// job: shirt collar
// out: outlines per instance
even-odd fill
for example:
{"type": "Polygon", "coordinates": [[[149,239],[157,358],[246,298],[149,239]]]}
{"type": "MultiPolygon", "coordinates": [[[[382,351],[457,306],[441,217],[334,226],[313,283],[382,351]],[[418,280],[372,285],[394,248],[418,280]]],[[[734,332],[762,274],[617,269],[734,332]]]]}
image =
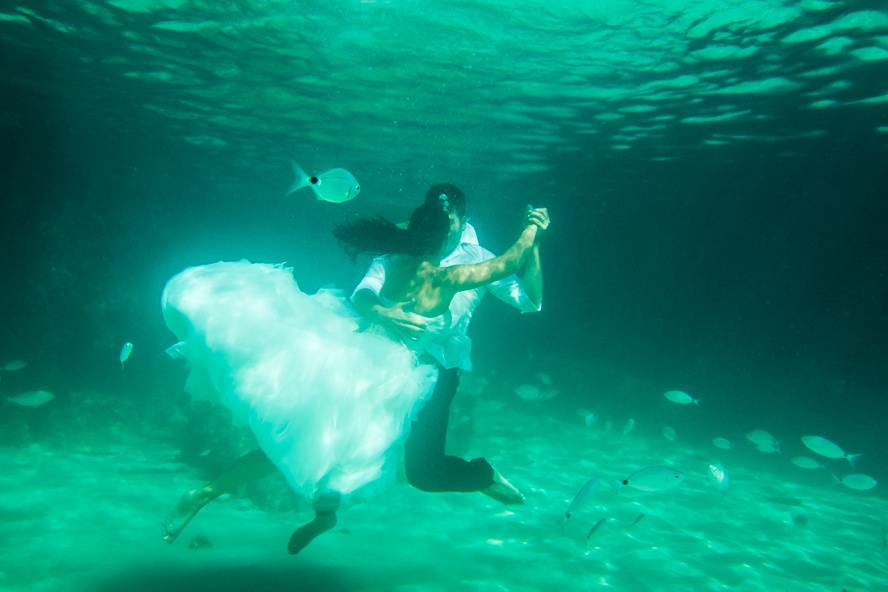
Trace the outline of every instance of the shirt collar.
{"type": "Polygon", "coordinates": [[[475,228],[471,224],[467,222],[463,230],[460,240],[460,244],[466,244],[479,245],[479,243],[476,232],[475,228]]]}

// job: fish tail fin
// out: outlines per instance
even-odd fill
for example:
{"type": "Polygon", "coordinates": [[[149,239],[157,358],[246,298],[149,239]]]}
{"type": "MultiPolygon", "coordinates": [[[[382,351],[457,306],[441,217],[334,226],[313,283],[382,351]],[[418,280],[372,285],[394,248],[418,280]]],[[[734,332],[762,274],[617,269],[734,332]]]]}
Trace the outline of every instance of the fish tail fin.
{"type": "Polygon", "coordinates": [[[700,407],[700,403],[702,399],[703,398],[695,398],[697,399],[693,399],[693,402],[696,406],[700,407]]]}
{"type": "Polygon", "coordinates": [[[289,195],[309,185],[310,184],[309,177],[295,161],[291,160],[291,164],[294,175],[294,180],[285,195],[289,195]]]}
{"type": "Polygon", "coordinates": [[[864,453],[858,453],[854,454],[846,454],[846,456],[845,457],[853,469],[855,467],[855,463],[858,458],[864,455],[862,454],[864,453]]]}

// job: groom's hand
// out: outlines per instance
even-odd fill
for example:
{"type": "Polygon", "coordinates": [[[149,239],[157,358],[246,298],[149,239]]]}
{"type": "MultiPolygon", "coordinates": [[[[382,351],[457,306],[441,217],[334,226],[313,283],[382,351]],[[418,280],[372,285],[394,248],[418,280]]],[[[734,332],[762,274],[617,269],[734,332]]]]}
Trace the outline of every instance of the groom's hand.
{"type": "Polygon", "coordinates": [[[406,336],[413,338],[417,338],[422,332],[426,330],[430,323],[435,321],[433,318],[425,316],[404,309],[410,303],[397,303],[388,307],[380,305],[374,309],[380,323],[387,325],[391,328],[396,329],[406,336]]]}

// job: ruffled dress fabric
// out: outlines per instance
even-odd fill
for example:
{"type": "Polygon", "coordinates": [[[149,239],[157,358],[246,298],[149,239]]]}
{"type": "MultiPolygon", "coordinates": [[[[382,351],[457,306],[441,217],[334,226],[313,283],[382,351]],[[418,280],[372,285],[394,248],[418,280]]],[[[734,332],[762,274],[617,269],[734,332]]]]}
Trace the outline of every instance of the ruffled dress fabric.
{"type": "Polygon", "coordinates": [[[262,449],[296,492],[311,498],[320,490],[334,490],[346,496],[371,483],[379,485],[391,480],[401,459],[400,446],[413,418],[432,391],[438,375],[434,365],[421,363],[417,350],[374,330],[360,331],[360,323],[349,302],[340,294],[325,290],[312,295],[301,292],[289,268],[243,261],[218,263],[186,269],[167,282],[162,299],[164,321],[180,341],[169,352],[186,360],[190,371],[185,388],[193,397],[214,399],[226,407],[236,422],[249,426],[262,449]]]}

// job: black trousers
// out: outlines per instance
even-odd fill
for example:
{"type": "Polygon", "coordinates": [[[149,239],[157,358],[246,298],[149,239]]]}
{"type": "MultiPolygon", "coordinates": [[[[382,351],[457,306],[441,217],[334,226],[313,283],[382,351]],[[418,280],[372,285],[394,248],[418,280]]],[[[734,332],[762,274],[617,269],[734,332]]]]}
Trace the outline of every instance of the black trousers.
{"type": "Polygon", "coordinates": [[[439,369],[439,377],[432,395],[416,416],[405,446],[405,467],[408,483],[421,490],[432,492],[465,492],[478,491],[493,484],[493,467],[483,458],[476,458],[470,461],[445,454],[445,449],[450,407],[459,385],[459,369],[439,369]]]}

